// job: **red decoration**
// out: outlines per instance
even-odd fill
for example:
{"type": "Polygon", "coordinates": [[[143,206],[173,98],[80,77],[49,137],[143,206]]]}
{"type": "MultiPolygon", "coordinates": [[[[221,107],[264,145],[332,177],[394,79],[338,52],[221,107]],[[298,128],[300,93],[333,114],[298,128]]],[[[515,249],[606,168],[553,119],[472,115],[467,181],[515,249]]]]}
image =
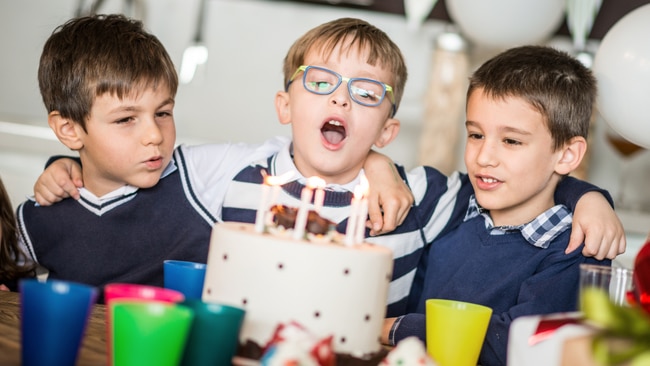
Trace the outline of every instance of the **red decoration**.
{"type": "Polygon", "coordinates": [[[650,313],[650,236],[638,253],[635,259],[633,276],[635,301],[648,313],[650,313]]]}

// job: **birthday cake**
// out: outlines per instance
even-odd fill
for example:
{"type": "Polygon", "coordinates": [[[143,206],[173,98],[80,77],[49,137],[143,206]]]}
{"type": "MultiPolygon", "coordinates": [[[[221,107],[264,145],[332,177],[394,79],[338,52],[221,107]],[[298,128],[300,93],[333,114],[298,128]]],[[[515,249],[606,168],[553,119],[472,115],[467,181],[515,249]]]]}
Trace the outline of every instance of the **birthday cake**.
{"type": "Polygon", "coordinates": [[[271,229],[261,233],[251,224],[226,222],[216,224],[213,228],[202,300],[209,302],[218,302],[238,306],[245,309],[246,313],[240,336],[241,346],[253,344],[262,349],[270,340],[279,324],[295,322],[302,325],[317,337],[332,337],[332,347],[336,353],[362,359],[374,356],[381,351],[380,336],[384,319],[388,288],[392,272],[392,254],[389,249],[366,243],[348,245],[316,235],[313,240],[295,240],[292,235],[271,229]]]}

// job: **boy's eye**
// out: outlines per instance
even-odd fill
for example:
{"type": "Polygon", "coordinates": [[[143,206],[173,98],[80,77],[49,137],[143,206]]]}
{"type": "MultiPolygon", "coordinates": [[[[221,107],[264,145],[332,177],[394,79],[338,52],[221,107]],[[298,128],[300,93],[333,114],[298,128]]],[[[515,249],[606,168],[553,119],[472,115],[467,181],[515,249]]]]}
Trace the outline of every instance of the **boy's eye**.
{"type": "Polygon", "coordinates": [[[115,121],[116,123],[121,124],[127,123],[133,120],[133,118],[131,117],[124,117],[126,118],[122,118],[115,121]]]}
{"type": "Polygon", "coordinates": [[[311,90],[318,92],[325,92],[330,90],[332,86],[333,85],[329,82],[325,81],[311,81],[307,83],[307,84],[311,90]]]}
{"type": "Polygon", "coordinates": [[[504,143],[506,143],[508,145],[521,145],[521,142],[517,141],[518,140],[510,139],[506,138],[505,140],[504,138],[504,143]]]}
{"type": "Polygon", "coordinates": [[[166,117],[171,116],[171,113],[166,111],[161,111],[163,112],[158,112],[155,114],[157,118],[158,117],[166,117]]]}
{"type": "Polygon", "coordinates": [[[478,133],[470,133],[472,132],[468,133],[468,138],[471,139],[482,139],[483,137],[484,136],[478,133]]]}
{"type": "Polygon", "coordinates": [[[352,88],[354,95],[358,97],[358,99],[366,99],[371,103],[376,103],[378,99],[378,97],[373,91],[360,88],[356,87],[353,86],[352,88]]]}

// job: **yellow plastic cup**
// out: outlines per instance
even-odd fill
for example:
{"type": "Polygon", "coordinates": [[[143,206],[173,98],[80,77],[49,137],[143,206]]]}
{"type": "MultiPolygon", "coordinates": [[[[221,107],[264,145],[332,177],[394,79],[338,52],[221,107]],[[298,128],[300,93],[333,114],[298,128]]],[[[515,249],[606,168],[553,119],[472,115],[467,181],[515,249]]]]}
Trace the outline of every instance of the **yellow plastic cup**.
{"type": "Polygon", "coordinates": [[[426,304],[426,336],[427,352],[439,366],[476,366],[486,333],[490,318],[492,314],[492,309],[486,306],[460,301],[441,299],[427,299],[426,304]]]}

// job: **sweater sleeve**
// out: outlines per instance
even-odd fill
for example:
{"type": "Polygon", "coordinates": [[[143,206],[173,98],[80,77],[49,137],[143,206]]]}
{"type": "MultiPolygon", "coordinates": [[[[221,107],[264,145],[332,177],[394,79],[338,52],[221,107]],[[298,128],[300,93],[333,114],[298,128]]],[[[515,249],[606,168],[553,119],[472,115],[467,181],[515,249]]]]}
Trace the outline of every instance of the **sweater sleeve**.
{"type": "Polygon", "coordinates": [[[614,206],[613,199],[607,190],[602,189],[588,182],[577,179],[573,177],[568,176],[560,181],[555,191],[555,204],[563,204],[568,207],[571,212],[574,212],[577,204],[581,197],[585,194],[593,191],[601,193],[608,201],[613,208],[614,206]]]}
{"type": "Polygon", "coordinates": [[[395,321],[391,339],[393,341],[391,345],[395,345],[405,338],[412,336],[418,337],[422,342],[426,342],[426,321],[425,314],[415,313],[410,313],[400,317],[395,321]]]}
{"type": "Polygon", "coordinates": [[[60,159],[65,158],[71,159],[81,166],[81,161],[79,157],[77,156],[58,155],[54,155],[54,156],[49,157],[45,164],[45,169],[49,167],[53,162],[60,159]]]}

